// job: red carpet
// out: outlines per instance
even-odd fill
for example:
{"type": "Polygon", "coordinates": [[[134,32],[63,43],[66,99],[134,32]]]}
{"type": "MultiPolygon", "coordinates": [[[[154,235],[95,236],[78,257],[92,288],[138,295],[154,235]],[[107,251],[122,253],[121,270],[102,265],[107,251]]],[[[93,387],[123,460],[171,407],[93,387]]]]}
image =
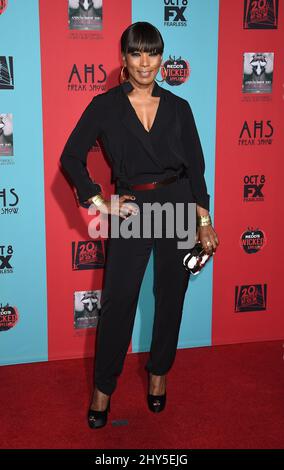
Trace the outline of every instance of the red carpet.
{"type": "Polygon", "coordinates": [[[30,448],[125,449],[129,448],[148,449],[195,449],[256,448],[261,449],[284,448],[284,376],[283,343],[278,341],[255,343],[178,350],[175,363],[168,376],[168,400],[166,408],[162,413],[156,415],[147,409],[146,398],[146,374],[144,366],[148,352],[127,356],[123,372],[119,379],[118,386],[112,398],[112,408],[106,428],[91,430],[87,427],[86,414],[91,394],[92,359],[69,360],[0,367],[1,418],[0,445],[2,449],[30,448]],[[127,424],[115,426],[115,420],[128,420],[127,424]]]}

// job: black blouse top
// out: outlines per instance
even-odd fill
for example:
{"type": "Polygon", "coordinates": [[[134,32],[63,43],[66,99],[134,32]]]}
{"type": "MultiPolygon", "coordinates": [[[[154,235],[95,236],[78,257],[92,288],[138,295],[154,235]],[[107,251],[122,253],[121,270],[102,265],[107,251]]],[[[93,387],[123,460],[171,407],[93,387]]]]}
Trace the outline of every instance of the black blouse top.
{"type": "Polygon", "coordinates": [[[84,111],[65,144],[60,160],[62,166],[75,188],[80,205],[88,207],[87,199],[101,192],[102,188],[97,182],[91,180],[87,167],[87,156],[90,149],[95,143],[97,139],[103,146],[109,158],[113,174],[113,180],[126,183],[142,183],[161,180],[178,172],[184,168],[190,181],[189,190],[189,202],[195,202],[209,211],[209,196],[204,176],[205,168],[204,156],[192,111],[188,101],[161,87],[155,80],[152,95],[161,97],[153,125],[149,132],[145,129],[127,95],[133,88],[131,82],[127,81],[94,97],[84,111]]]}

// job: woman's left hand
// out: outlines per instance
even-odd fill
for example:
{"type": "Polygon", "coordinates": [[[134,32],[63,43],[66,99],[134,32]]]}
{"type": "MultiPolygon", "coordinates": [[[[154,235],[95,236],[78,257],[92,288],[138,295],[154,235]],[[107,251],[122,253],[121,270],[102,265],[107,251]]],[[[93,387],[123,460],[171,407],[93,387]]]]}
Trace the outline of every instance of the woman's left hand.
{"type": "Polygon", "coordinates": [[[212,225],[209,225],[205,226],[198,226],[196,236],[196,241],[200,241],[204,249],[207,254],[211,255],[216,251],[217,247],[219,244],[219,240],[217,235],[212,225]]]}

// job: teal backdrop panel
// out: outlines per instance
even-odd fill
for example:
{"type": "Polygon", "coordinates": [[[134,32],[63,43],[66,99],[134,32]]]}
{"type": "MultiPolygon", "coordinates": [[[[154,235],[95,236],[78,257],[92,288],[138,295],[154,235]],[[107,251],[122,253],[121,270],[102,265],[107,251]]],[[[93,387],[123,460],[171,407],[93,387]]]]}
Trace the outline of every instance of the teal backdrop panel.
{"type": "Polygon", "coordinates": [[[47,360],[47,324],[46,279],[45,223],[44,200],[44,174],[43,161],[41,75],[39,25],[38,0],[23,1],[9,0],[7,9],[0,17],[0,28],[1,34],[0,57],[13,57],[14,89],[0,89],[0,114],[11,113],[13,118],[14,157],[0,157],[1,168],[0,189],[1,193],[0,204],[1,242],[2,256],[6,256],[9,251],[12,255],[9,262],[14,272],[0,272],[0,303],[3,308],[8,304],[16,308],[20,317],[15,326],[5,331],[0,331],[0,365],[47,360]]]}
{"type": "MultiPolygon", "coordinates": [[[[132,22],[141,21],[147,21],[155,25],[162,34],[165,45],[163,61],[167,60],[171,56],[180,57],[188,62],[190,67],[190,78],[178,87],[162,83],[161,85],[188,100],[192,108],[203,148],[206,166],[205,176],[210,197],[210,213],[214,223],[214,190],[215,156],[216,114],[217,84],[218,25],[219,11],[219,0],[193,0],[186,2],[156,0],[147,2],[132,0],[132,22]],[[170,5],[174,7],[185,6],[183,14],[186,19],[186,26],[168,26],[164,23],[165,7],[170,5]]],[[[191,276],[185,300],[178,348],[211,345],[213,259],[197,277],[191,276]]],[[[144,277],[139,299],[132,339],[132,352],[148,351],[150,347],[154,310],[153,283],[153,254],[152,254],[144,277]]]]}

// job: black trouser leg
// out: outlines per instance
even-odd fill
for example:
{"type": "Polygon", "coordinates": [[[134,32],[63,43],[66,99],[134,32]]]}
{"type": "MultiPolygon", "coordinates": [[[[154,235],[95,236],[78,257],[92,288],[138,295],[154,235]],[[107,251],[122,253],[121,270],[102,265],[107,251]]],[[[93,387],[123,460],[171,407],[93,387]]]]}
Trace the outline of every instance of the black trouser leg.
{"type": "Polygon", "coordinates": [[[101,315],[98,328],[97,336],[95,370],[95,384],[99,390],[108,395],[112,394],[116,388],[118,376],[121,374],[125,358],[130,344],[140,290],[144,274],[150,255],[152,247],[152,243],[151,239],[129,239],[117,238],[119,239],[108,239],[107,259],[105,271],[104,285],[101,298],[101,315]]]}
{"type": "Polygon", "coordinates": [[[156,375],[163,375],[167,373],[173,364],[175,359],[182,316],[184,299],[187,288],[190,275],[185,269],[182,263],[183,258],[189,249],[177,249],[177,241],[174,239],[156,239],[154,245],[154,280],[155,312],[152,339],[149,359],[146,365],[147,370],[156,375]]]}

